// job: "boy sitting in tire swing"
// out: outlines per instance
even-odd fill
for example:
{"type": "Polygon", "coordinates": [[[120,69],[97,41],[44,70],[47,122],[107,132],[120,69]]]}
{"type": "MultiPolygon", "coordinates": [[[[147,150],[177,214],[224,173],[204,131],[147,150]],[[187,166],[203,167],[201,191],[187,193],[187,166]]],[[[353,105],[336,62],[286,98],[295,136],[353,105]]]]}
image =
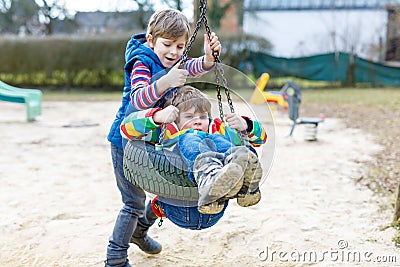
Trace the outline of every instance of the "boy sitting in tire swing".
{"type": "Polygon", "coordinates": [[[158,108],[152,108],[132,113],[125,117],[121,125],[121,133],[124,138],[131,140],[141,140],[158,144],[162,126],[166,128],[162,147],[179,152],[189,169],[189,179],[198,185],[199,198],[197,207],[185,207],[168,204],[162,201],[157,202],[167,218],[180,227],[192,229],[203,229],[214,225],[222,216],[228,204],[228,199],[237,198],[237,203],[243,207],[253,206],[260,201],[261,195],[259,188],[259,183],[262,177],[262,169],[256,154],[247,147],[242,145],[242,141],[247,141],[254,146],[260,146],[266,142],[267,135],[260,122],[235,114],[225,114],[225,124],[219,118],[211,120],[211,104],[207,96],[197,89],[190,86],[184,86],[177,89],[167,101],[164,109],[158,108]],[[244,132],[241,137],[237,132],[244,132]]]}

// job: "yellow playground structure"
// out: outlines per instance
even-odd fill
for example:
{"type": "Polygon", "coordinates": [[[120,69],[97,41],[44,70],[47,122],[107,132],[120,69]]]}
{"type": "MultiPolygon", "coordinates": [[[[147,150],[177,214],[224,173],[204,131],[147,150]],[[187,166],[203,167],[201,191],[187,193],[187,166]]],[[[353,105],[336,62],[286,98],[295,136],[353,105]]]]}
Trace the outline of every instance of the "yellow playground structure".
{"type": "Polygon", "coordinates": [[[270,76],[268,73],[263,73],[259,78],[257,81],[256,86],[252,95],[250,102],[253,104],[260,104],[264,102],[270,103],[274,103],[279,106],[280,106],[285,110],[289,109],[288,108],[288,104],[283,95],[281,91],[265,91],[265,88],[269,80],[270,76]]]}

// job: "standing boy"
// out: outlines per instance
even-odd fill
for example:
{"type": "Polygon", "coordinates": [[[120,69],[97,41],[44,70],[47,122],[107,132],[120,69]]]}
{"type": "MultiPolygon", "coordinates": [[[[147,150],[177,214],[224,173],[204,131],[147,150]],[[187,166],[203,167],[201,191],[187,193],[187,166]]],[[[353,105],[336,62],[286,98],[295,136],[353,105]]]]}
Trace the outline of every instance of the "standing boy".
{"type": "Polygon", "coordinates": [[[204,44],[205,55],[199,58],[186,60],[184,69],[180,69],[178,63],[185,49],[190,33],[190,28],[187,18],[178,10],[166,9],[154,13],[150,19],[146,34],[133,35],[126,48],[125,55],[125,83],[121,105],[109,132],[108,139],[111,143],[111,153],[117,185],[120,191],[124,205],[117,217],[112,235],[110,237],[107,249],[107,259],[104,266],[130,267],[128,259],[128,250],[130,242],[135,244],[143,251],[150,254],[158,254],[162,249],[160,244],[148,236],[147,232],[156,219],[149,203],[145,206],[146,195],[142,189],[131,184],[125,177],[123,171],[123,145],[120,130],[121,123],[129,106],[136,111],[158,106],[166,93],[168,89],[184,85],[188,76],[197,77],[213,67],[213,51],[220,53],[221,45],[216,34],[212,33],[209,40],[205,37],[204,44]]]}

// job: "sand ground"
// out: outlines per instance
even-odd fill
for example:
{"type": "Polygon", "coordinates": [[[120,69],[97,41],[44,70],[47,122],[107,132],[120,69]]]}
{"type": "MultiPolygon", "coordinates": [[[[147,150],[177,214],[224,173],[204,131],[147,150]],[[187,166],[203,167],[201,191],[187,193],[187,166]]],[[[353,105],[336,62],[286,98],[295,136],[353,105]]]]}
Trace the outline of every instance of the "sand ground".
{"type": "MultiPolygon", "coordinates": [[[[154,226],[149,233],[163,244],[163,250],[160,255],[150,256],[143,253],[136,247],[131,247],[129,251],[130,262],[135,266],[327,266],[392,266],[400,264],[400,256],[392,241],[394,229],[385,227],[390,224],[392,211],[381,207],[383,201],[364,188],[354,182],[363,172],[368,161],[374,160],[372,155],[380,151],[373,137],[355,129],[345,128],[340,119],[328,118],[319,127],[318,142],[306,142],[303,137],[303,126],[298,126],[293,137],[288,139],[290,123],[284,114],[275,115],[275,136],[271,147],[275,147],[274,162],[266,179],[261,185],[262,201],[252,208],[241,208],[232,200],[223,218],[215,227],[201,231],[192,231],[179,228],[166,219],[161,227],[154,226]]],[[[0,126],[1,140],[0,167],[0,266],[103,266],[108,238],[121,205],[112,170],[109,144],[105,138],[119,104],[115,102],[43,102],[43,114],[33,123],[26,123],[24,106],[0,101],[0,126]]],[[[267,169],[271,158],[261,152],[263,162],[267,169]]]]}

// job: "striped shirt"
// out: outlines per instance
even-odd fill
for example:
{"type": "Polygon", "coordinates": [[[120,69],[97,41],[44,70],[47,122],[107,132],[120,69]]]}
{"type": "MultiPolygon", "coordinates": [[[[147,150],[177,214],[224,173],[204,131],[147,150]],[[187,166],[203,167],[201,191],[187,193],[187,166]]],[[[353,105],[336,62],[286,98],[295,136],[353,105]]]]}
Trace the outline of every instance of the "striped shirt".
{"type": "MultiPolygon", "coordinates": [[[[156,82],[150,83],[152,78],[150,69],[141,62],[143,61],[137,60],[133,66],[130,78],[131,82],[131,90],[130,97],[133,105],[136,110],[143,110],[149,108],[159,100],[162,96],[157,94],[156,86],[156,82]]],[[[186,63],[185,62],[185,67],[188,72],[190,77],[199,77],[207,71],[203,67],[203,57],[199,57],[201,58],[188,59],[186,63]]]]}

